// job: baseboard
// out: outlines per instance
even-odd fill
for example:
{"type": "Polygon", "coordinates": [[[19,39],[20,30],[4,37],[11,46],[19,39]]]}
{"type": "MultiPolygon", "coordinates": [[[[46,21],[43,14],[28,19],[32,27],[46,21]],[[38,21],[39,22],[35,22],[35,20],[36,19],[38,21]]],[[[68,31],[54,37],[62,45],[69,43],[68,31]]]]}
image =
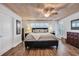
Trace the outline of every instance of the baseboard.
{"type": "Polygon", "coordinates": [[[0,55],[1,56],[5,53],[11,49],[13,48],[7,48],[1,52],[0,55]]]}
{"type": "Polygon", "coordinates": [[[61,36],[61,41],[64,43],[66,43],[66,38],[62,37],[61,36]]]}
{"type": "Polygon", "coordinates": [[[2,56],[9,51],[14,48],[20,45],[22,42],[19,43],[14,47],[11,48],[4,52],[5,53],[0,54],[0,56],[2,56]]]}
{"type": "Polygon", "coordinates": [[[17,44],[10,48],[5,49],[4,51],[0,52],[0,56],[1,56],[7,52],[7,51],[11,50],[11,49],[16,47],[17,46],[23,42],[21,41],[17,43],[17,44]]]}
{"type": "Polygon", "coordinates": [[[23,42],[21,41],[13,45],[13,48],[17,46],[21,43],[23,42]]]}
{"type": "Polygon", "coordinates": [[[66,39],[68,38],[61,37],[61,39],[66,39]]]}

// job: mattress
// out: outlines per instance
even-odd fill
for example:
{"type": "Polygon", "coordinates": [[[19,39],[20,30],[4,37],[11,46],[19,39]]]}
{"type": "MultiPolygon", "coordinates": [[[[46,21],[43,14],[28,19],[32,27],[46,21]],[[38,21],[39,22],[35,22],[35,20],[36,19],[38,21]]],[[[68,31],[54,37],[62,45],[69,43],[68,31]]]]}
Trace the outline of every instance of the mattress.
{"type": "Polygon", "coordinates": [[[55,35],[48,33],[31,33],[27,35],[25,39],[25,41],[46,41],[53,40],[57,40],[57,37],[56,39],[55,35]]]}

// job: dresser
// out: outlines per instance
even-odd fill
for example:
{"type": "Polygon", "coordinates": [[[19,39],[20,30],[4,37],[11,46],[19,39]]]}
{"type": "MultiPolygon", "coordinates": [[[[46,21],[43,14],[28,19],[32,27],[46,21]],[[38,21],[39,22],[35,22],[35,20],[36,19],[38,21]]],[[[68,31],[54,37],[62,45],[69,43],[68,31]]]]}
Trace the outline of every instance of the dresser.
{"type": "Polygon", "coordinates": [[[73,32],[67,32],[67,37],[66,42],[71,45],[76,47],[79,48],[79,33],[73,32]]]}

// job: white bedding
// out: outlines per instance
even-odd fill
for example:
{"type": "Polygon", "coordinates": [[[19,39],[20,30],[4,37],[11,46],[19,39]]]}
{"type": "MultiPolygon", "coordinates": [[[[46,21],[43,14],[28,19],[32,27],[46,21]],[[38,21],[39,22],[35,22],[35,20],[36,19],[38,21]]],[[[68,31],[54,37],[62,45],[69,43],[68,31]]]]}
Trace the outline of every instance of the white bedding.
{"type": "Polygon", "coordinates": [[[52,34],[49,33],[29,33],[37,40],[42,36],[47,36],[52,34]]]}
{"type": "Polygon", "coordinates": [[[37,41],[44,40],[56,40],[56,38],[53,34],[47,33],[30,33],[26,38],[27,40],[32,41],[39,40],[37,41]]]}

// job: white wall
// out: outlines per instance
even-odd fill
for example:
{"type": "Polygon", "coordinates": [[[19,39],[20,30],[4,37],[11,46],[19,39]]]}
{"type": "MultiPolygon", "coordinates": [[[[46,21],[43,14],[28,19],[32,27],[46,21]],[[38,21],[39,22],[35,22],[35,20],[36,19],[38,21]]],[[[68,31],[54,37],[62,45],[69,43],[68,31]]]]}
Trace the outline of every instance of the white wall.
{"type": "Polygon", "coordinates": [[[7,8],[3,5],[1,3],[0,5],[0,36],[3,36],[1,37],[0,38],[0,55],[1,55],[10,49],[14,47],[21,42],[21,33],[20,35],[16,35],[16,19],[17,19],[21,21],[22,20],[21,17],[20,17],[7,8]]]}
{"type": "Polygon", "coordinates": [[[65,38],[67,38],[67,32],[79,32],[79,30],[71,30],[71,20],[78,19],[79,19],[79,12],[75,13],[65,18],[60,20],[59,23],[62,27],[62,34],[61,35],[59,34],[61,36],[65,38]]]}
{"type": "MultiPolygon", "coordinates": [[[[20,18],[15,19],[17,18],[13,18],[13,26],[12,24],[13,29],[13,33],[14,37],[13,36],[14,41],[13,39],[14,44],[13,42],[13,47],[17,46],[20,42],[21,44],[22,39],[21,41],[21,34],[17,35],[16,34],[16,20],[17,20],[21,21],[21,25],[22,25],[22,19],[20,18]]],[[[21,27],[22,29],[22,26],[21,27]]]]}

